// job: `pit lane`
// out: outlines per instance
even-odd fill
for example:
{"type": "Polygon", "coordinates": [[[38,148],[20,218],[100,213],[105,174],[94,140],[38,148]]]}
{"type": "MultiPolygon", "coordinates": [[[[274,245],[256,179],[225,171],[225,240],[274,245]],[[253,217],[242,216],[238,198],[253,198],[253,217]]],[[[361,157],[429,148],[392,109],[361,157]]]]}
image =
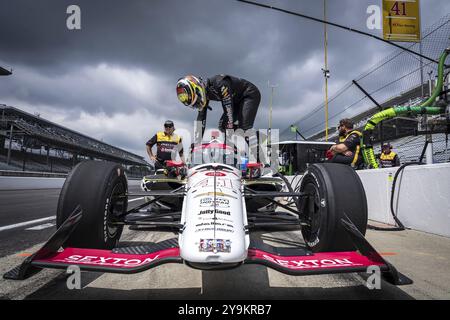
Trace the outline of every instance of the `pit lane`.
{"type": "MultiPolygon", "coordinates": [[[[382,281],[380,290],[369,290],[365,284],[366,274],[341,274],[297,277],[285,275],[262,266],[254,265],[245,265],[237,269],[222,271],[203,271],[195,270],[183,265],[169,264],[137,274],[129,275],[83,272],[81,278],[82,290],[69,290],[66,285],[67,274],[60,270],[44,270],[33,277],[23,281],[8,281],[0,278],[0,299],[450,299],[450,239],[416,231],[389,232],[368,230],[367,237],[374,247],[380,252],[403,273],[414,280],[414,285],[397,287],[382,281]]],[[[0,228],[53,216],[55,212],[59,193],[59,189],[0,191],[1,210],[0,217],[0,228]]],[[[55,231],[54,220],[33,223],[0,231],[0,273],[2,274],[17,265],[29,254],[35,251],[55,231]],[[35,228],[46,224],[54,225],[41,228],[35,228]]],[[[169,232],[149,232],[126,229],[121,239],[124,243],[157,242],[176,236],[169,232]]],[[[298,231],[268,233],[258,232],[256,236],[272,244],[292,242],[298,242],[301,238],[298,231]]],[[[139,205],[143,200],[130,202],[130,208],[139,205]]],[[[132,186],[129,191],[138,191],[138,186],[132,186]]]]}

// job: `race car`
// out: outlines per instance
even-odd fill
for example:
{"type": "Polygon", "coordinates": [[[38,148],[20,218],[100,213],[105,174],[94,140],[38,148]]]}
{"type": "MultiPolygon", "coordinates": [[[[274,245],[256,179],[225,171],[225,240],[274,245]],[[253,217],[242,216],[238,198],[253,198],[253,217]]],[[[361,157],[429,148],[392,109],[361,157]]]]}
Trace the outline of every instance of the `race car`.
{"type": "Polygon", "coordinates": [[[57,231],[44,246],[21,264],[4,275],[5,279],[25,279],[44,268],[66,268],[72,265],[79,266],[81,270],[121,273],[136,273],[167,263],[183,263],[190,267],[203,270],[218,270],[238,267],[244,264],[261,264],[290,275],[303,275],[352,272],[366,272],[369,266],[376,266],[387,281],[397,285],[408,284],[413,282],[401,274],[372,247],[364,237],[368,221],[366,196],[360,179],[351,167],[339,164],[325,163],[311,165],[304,174],[297,190],[293,190],[288,178],[278,173],[273,174],[260,163],[247,163],[244,168],[236,155],[235,149],[217,140],[193,147],[189,164],[168,161],[164,170],[142,179],[142,192],[128,193],[127,177],[122,166],[111,162],[87,161],[79,163],[68,176],[61,191],[57,208],[57,231]],[[145,228],[140,232],[151,232],[155,230],[171,230],[177,233],[177,237],[157,243],[120,245],[120,238],[125,225],[145,228]],[[253,236],[255,230],[274,231],[300,229],[304,244],[287,247],[272,246],[253,236]],[[128,199],[145,196],[144,203],[128,210],[128,199]]]}

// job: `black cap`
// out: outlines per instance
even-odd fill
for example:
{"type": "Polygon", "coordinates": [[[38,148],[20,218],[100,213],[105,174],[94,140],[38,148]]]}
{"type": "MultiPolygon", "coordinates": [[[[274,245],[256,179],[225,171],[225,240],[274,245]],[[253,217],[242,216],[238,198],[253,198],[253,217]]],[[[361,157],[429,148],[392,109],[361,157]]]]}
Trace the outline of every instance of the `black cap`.
{"type": "Polygon", "coordinates": [[[174,125],[173,121],[169,120],[166,120],[164,124],[164,127],[174,127],[174,125]]]}
{"type": "Polygon", "coordinates": [[[389,143],[383,143],[382,148],[392,148],[392,145],[389,143]]]}

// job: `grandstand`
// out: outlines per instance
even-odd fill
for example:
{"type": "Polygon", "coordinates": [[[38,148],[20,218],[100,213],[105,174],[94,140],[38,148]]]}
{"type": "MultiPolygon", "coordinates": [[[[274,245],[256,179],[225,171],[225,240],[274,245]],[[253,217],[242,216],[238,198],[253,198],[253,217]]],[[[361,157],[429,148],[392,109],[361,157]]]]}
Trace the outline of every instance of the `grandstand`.
{"type": "MultiPolygon", "coordinates": [[[[375,153],[381,153],[381,142],[390,142],[394,149],[398,153],[402,163],[414,161],[418,161],[422,154],[426,141],[426,135],[431,133],[431,140],[433,143],[433,161],[437,163],[450,162],[450,150],[448,142],[449,124],[448,120],[441,116],[428,116],[427,118],[420,116],[415,118],[403,117],[399,117],[384,121],[374,130],[372,139],[375,153]],[[439,124],[443,122],[447,124],[439,124]]],[[[391,106],[396,106],[400,105],[407,106],[417,105],[421,100],[420,96],[421,88],[417,87],[382,104],[382,110],[391,106]]],[[[362,132],[365,125],[371,116],[380,110],[377,106],[366,111],[351,118],[355,125],[355,129],[362,132]]],[[[312,136],[308,137],[308,140],[319,141],[325,141],[325,131],[322,131],[312,136]]],[[[330,128],[329,133],[328,140],[338,142],[338,132],[336,128],[330,128]]],[[[445,89],[448,90],[448,83],[445,89]]]]}
{"type": "MultiPolygon", "coordinates": [[[[355,128],[362,130],[362,128],[370,117],[382,109],[385,109],[393,106],[408,105],[415,105],[421,100],[417,98],[421,95],[422,87],[418,86],[381,104],[379,108],[378,106],[373,107],[366,111],[349,118],[355,123],[355,128]]],[[[389,134],[391,132],[391,128],[406,130],[406,135],[411,134],[417,134],[417,128],[418,118],[409,118],[404,117],[386,121],[382,122],[383,128],[383,138],[378,127],[374,131],[374,140],[375,142],[387,139],[394,139],[400,134],[397,132],[389,134]]],[[[329,135],[328,137],[330,141],[338,141],[338,134],[336,126],[328,129],[329,135]]],[[[321,141],[325,141],[325,130],[308,137],[308,139],[321,141]]],[[[426,92],[430,89],[427,87],[426,92]]]]}
{"type": "MultiPolygon", "coordinates": [[[[356,78],[350,81],[333,95],[329,98],[329,116],[328,141],[338,141],[338,134],[336,126],[341,118],[351,118],[355,124],[355,129],[361,130],[372,115],[379,111],[390,107],[418,105],[422,101],[428,97],[436,82],[437,64],[433,62],[425,61],[403,50],[395,49],[388,55],[370,67],[356,78]]],[[[422,154],[426,141],[433,141],[433,162],[450,162],[448,139],[447,135],[450,131],[450,118],[447,114],[442,116],[400,117],[384,121],[375,129],[373,135],[374,149],[377,153],[380,149],[380,142],[385,141],[390,142],[400,157],[402,163],[410,161],[417,161],[422,154]]],[[[437,20],[433,25],[424,29],[421,43],[416,43],[409,45],[409,49],[423,54],[436,60],[446,48],[450,47],[450,13],[437,20]]],[[[314,141],[325,141],[325,125],[324,112],[325,103],[314,108],[300,119],[290,124],[295,125],[303,135],[314,141]]],[[[289,126],[281,131],[281,139],[289,140],[293,137],[289,126]]],[[[448,103],[449,80],[447,72],[444,93],[441,98],[448,103]]]]}
{"type": "Polygon", "coordinates": [[[38,115],[33,115],[14,107],[4,105],[0,105],[0,170],[13,170],[47,172],[67,173],[79,162],[85,160],[105,160],[123,164],[129,176],[141,176],[149,173],[150,165],[140,156],[69,129],[42,118],[38,115]]]}

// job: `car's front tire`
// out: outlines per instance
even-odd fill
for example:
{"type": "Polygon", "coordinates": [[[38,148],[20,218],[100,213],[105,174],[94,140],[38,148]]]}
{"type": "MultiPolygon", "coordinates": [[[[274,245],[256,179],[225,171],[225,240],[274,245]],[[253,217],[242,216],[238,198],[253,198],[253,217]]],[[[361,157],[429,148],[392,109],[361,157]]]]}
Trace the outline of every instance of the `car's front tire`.
{"type": "Polygon", "coordinates": [[[86,161],[78,164],[69,174],[62,188],[58,203],[57,212],[57,227],[59,227],[69,216],[76,207],[80,204],[82,211],[82,218],[78,225],[63,245],[65,247],[93,248],[102,249],[111,249],[116,245],[120,238],[123,229],[123,225],[115,225],[113,222],[117,216],[126,212],[128,199],[126,195],[128,187],[124,169],[116,163],[99,161],[86,161]]]}
{"type": "Polygon", "coordinates": [[[313,203],[306,206],[311,205],[312,210],[305,209],[305,213],[310,221],[310,226],[302,226],[302,235],[308,247],[315,252],[348,251],[352,251],[356,249],[351,241],[350,237],[341,222],[345,215],[349,218],[361,233],[365,234],[368,219],[367,204],[365,193],[361,180],[353,168],[346,165],[329,163],[311,165],[305,173],[300,186],[300,192],[310,194],[313,203]]]}

